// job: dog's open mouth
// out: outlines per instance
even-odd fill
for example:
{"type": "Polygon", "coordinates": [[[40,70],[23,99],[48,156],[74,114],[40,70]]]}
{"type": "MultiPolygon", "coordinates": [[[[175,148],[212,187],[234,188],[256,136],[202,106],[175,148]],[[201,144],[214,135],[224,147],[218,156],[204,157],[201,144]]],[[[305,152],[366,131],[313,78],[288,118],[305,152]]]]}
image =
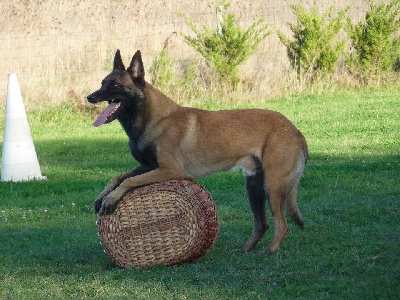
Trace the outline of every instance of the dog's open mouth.
{"type": "Polygon", "coordinates": [[[114,101],[110,101],[108,106],[102,111],[96,120],[93,124],[94,127],[97,127],[103,124],[108,123],[116,119],[118,111],[121,106],[121,102],[118,100],[112,100],[114,101]]]}

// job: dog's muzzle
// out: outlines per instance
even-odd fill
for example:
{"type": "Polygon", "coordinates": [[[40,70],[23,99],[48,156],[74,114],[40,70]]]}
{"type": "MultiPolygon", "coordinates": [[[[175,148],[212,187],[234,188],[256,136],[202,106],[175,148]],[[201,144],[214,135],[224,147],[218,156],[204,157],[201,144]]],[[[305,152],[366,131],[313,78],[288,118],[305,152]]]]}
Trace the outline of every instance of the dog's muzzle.
{"type": "Polygon", "coordinates": [[[87,96],[88,103],[89,102],[93,104],[97,103],[98,101],[96,100],[97,98],[95,94],[96,93],[93,93],[87,96]]]}

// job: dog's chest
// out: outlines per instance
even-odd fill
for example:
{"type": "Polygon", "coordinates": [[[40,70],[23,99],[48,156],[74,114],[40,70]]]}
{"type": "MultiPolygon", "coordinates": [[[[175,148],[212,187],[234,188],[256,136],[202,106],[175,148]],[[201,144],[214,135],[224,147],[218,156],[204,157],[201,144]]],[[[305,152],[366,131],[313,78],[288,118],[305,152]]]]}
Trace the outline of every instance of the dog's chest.
{"type": "Polygon", "coordinates": [[[156,147],[152,144],[148,144],[141,147],[139,147],[140,145],[137,140],[131,139],[129,141],[129,149],[130,147],[131,154],[140,164],[144,165],[157,167],[158,165],[156,153],[156,147]]]}

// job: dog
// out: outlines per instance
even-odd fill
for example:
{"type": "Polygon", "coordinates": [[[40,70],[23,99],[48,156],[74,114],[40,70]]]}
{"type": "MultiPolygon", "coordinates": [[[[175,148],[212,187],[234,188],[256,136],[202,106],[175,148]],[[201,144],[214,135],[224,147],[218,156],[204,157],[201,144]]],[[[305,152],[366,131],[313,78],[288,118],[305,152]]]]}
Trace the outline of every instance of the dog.
{"type": "Polygon", "coordinates": [[[304,222],[297,203],[297,197],[299,182],[308,158],[308,148],[304,136],[286,117],[276,111],[256,109],[210,111],[180,106],[150,84],[144,80],[145,73],[140,50],[136,52],[132,58],[129,67],[125,69],[119,49],[115,53],[113,71],[101,82],[101,88],[88,96],[88,101],[93,104],[108,101],[108,105],[92,125],[99,126],[117,119],[125,131],[129,139],[129,147],[132,155],[141,165],[113,178],[99,195],[94,203],[95,213],[106,214],[114,211],[118,203],[127,192],[141,186],[173,179],[196,179],[216,172],[233,170],[239,168],[243,170],[248,198],[253,217],[253,231],[248,242],[241,250],[247,252],[253,249],[269,227],[265,206],[267,198],[274,220],[274,237],[265,252],[270,253],[277,251],[288,230],[285,214],[285,207],[296,225],[303,228],[304,222]]]}

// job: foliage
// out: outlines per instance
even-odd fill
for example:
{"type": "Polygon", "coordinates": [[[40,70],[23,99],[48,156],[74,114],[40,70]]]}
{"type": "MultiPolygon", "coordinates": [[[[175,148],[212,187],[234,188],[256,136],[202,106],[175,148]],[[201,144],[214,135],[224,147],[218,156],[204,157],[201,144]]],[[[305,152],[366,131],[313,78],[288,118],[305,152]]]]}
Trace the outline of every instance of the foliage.
{"type": "Polygon", "coordinates": [[[232,87],[236,87],[240,79],[238,68],[257,50],[258,46],[271,32],[268,24],[264,24],[264,18],[258,19],[246,29],[239,25],[236,19],[236,15],[232,13],[225,14],[227,10],[231,4],[227,2],[219,2],[217,7],[218,23],[217,29],[207,27],[203,25],[202,30],[197,28],[192,19],[184,14],[180,15],[184,17],[186,23],[194,33],[194,37],[186,34],[182,34],[185,42],[191,46],[203,56],[209,64],[215,68],[220,75],[220,79],[232,85],[232,87]]]}
{"type": "Polygon", "coordinates": [[[351,41],[351,45],[354,50],[348,58],[348,64],[353,71],[361,73],[363,79],[372,78],[377,75],[379,78],[382,72],[391,71],[395,66],[396,61],[400,54],[400,36],[398,35],[400,28],[400,0],[394,0],[388,3],[384,1],[377,3],[371,0],[366,0],[369,6],[369,10],[365,13],[365,19],[357,24],[354,24],[348,19],[347,31],[351,41]]]}
{"type": "Polygon", "coordinates": [[[149,69],[151,79],[151,83],[158,88],[162,90],[167,88],[170,83],[175,79],[175,70],[174,70],[176,63],[174,59],[169,55],[168,49],[168,45],[172,36],[176,33],[174,31],[165,41],[162,50],[157,54],[155,58],[152,62],[149,69]]]}
{"type": "Polygon", "coordinates": [[[152,62],[149,69],[151,84],[159,89],[164,93],[172,97],[179,103],[186,101],[190,102],[192,99],[200,97],[201,92],[203,92],[202,87],[199,81],[201,77],[198,71],[198,64],[194,61],[189,62],[186,66],[181,65],[179,66],[177,62],[170,54],[168,50],[168,45],[172,36],[175,32],[167,38],[161,51],[157,54],[155,59],[152,62]]]}
{"type": "Polygon", "coordinates": [[[282,31],[278,31],[278,35],[282,43],[286,46],[288,57],[292,66],[297,72],[298,76],[307,82],[331,74],[336,68],[338,60],[343,51],[345,44],[345,39],[338,41],[338,34],[345,24],[346,19],[345,15],[349,7],[338,12],[333,5],[324,13],[321,16],[318,11],[318,5],[317,0],[315,0],[309,12],[300,4],[289,4],[297,20],[297,23],[288,24],[293,34],[293,40],[286,36],[282,31]]]}

